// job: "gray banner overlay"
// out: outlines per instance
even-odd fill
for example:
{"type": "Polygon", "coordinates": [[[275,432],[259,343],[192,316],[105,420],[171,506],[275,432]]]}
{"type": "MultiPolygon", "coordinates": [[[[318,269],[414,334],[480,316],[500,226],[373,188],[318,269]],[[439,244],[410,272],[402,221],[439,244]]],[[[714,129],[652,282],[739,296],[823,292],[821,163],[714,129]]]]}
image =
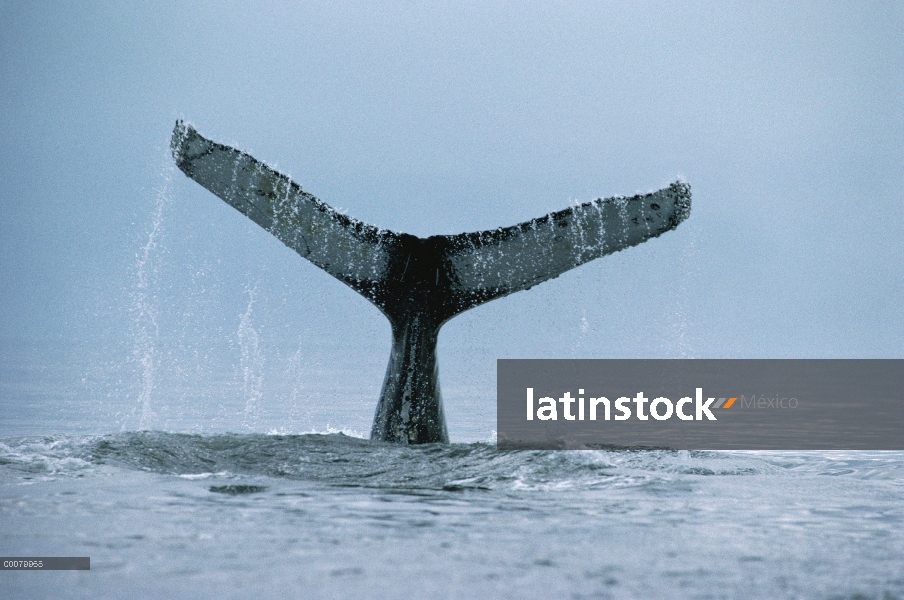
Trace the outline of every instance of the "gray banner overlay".
{"type": "Polygon", "coordinates": [[[497,361],[497,446],[506,449],[661,448],[695,450],[904,450],[904,360],[771,360],[581,360],[501,359],[497,361]]]}
{"type": "Polygon", "coordinates": [[[0,557],[0,570],[90,570],[90,557],[0,557]]]}

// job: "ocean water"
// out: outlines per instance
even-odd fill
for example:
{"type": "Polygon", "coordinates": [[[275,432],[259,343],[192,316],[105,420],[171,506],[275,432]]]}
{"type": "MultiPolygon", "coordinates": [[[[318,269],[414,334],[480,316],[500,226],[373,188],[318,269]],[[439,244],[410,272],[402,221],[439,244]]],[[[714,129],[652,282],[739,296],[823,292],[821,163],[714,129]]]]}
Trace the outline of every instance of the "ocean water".
{"type": "Polygon", "coordinates": [[[0,438],[0,542],[4,556],[91,556],[91,571],[0,572],[0,595],[4,598],[246,598],[404,598],[904,598],[904,452],[499,451],[489,442],[400,447],[340,434],[272,435],[128,431],[104,435],[21,436],[0,438]]]}

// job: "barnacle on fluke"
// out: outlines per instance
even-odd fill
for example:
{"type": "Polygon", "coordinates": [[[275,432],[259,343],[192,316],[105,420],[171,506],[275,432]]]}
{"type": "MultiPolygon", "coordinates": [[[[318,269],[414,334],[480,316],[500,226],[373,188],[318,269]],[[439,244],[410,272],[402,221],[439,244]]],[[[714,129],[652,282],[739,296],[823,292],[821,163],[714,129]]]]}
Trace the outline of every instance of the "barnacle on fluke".
{"type": "Polygon", "coordinates": [[[533,286],[589,261],[641,243],[674,228],[690,215],[690,185],[680,181],[651,194],[599,199],[512,226],[488,231],[422,238],[375,227],[339,213],[304,190],[294,182],[244,152],[203,138],[192,126],[179,122],[174,129],[171,146],[176,165],[186,174],[277,237],[282,242],[368,299],[390,320],[393,338],[391,354],[371,433],[372,439],[406,443],[449,442],[439,389],[436,347],[439,328],[453,316],[480,304],[533,286]]]}

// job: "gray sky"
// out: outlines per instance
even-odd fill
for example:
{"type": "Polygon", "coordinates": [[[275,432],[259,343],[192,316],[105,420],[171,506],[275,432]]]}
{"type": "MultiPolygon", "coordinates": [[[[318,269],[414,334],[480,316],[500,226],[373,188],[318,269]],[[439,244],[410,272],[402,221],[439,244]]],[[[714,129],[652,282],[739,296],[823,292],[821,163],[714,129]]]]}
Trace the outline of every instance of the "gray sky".
{"type": "MultiPolygon", "coordinates": [[[[507,226],[586,199],[657,189],[681,176],[693,186],[693,214],[676,232],[460,316],[444,328],[440,343],[442,383],[454,432],[455,398],[494,398],[496,357],[902,357],[904,269],[904,4],[887,3],[549,3],[525,8],[524,3],[270,3],[266,10],[239,3],[1,3],[0,7],[0,309],[0,346],[7,370],[59,360],[72,367],[57,380],[77,405],[124,405],[108,422],[125,426],[145,383],[142,356],[154,356],[157,415],[179,412],[178,393],[234,396],[238,407],[257,389],[262,411],[329,397],[317,381],[332,381],[375,402],[388,354],[389,327],[377,311],[174,169],[166,147],[175,119],[188,119],[207,137],[242,148],[285,172],[318,198],[369,223],[422,236],[507,226]]],[[[231,405],[218,409],[225,429],[238,424],[231,405]]]]}

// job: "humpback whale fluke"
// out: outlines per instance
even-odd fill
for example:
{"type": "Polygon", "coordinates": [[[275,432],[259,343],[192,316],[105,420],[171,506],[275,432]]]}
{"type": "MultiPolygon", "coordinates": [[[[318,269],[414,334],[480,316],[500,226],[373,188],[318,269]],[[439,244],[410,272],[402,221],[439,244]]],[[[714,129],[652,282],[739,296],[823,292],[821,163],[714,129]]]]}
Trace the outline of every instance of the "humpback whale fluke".
{"type": "Polygon", "coordinates": [[[449,442],[438,381],[436,347],[439,328],[453,316],[480,304],[533,286],[589,261],[641,243],[674,228],[690,215],[690,186],[680,181],[651,194],[600,199],[556,212],[517,225],[488,231],[422,238],[381,229],[343,215],[305,191],[293,181],[245,153],[202,137],[192,126],[177,121],[170,146],[177,165],[186,174],[303,256],[368,299],[390,320],[393,338],[390,358],[370,438],[401,443],[449,442]]]}

